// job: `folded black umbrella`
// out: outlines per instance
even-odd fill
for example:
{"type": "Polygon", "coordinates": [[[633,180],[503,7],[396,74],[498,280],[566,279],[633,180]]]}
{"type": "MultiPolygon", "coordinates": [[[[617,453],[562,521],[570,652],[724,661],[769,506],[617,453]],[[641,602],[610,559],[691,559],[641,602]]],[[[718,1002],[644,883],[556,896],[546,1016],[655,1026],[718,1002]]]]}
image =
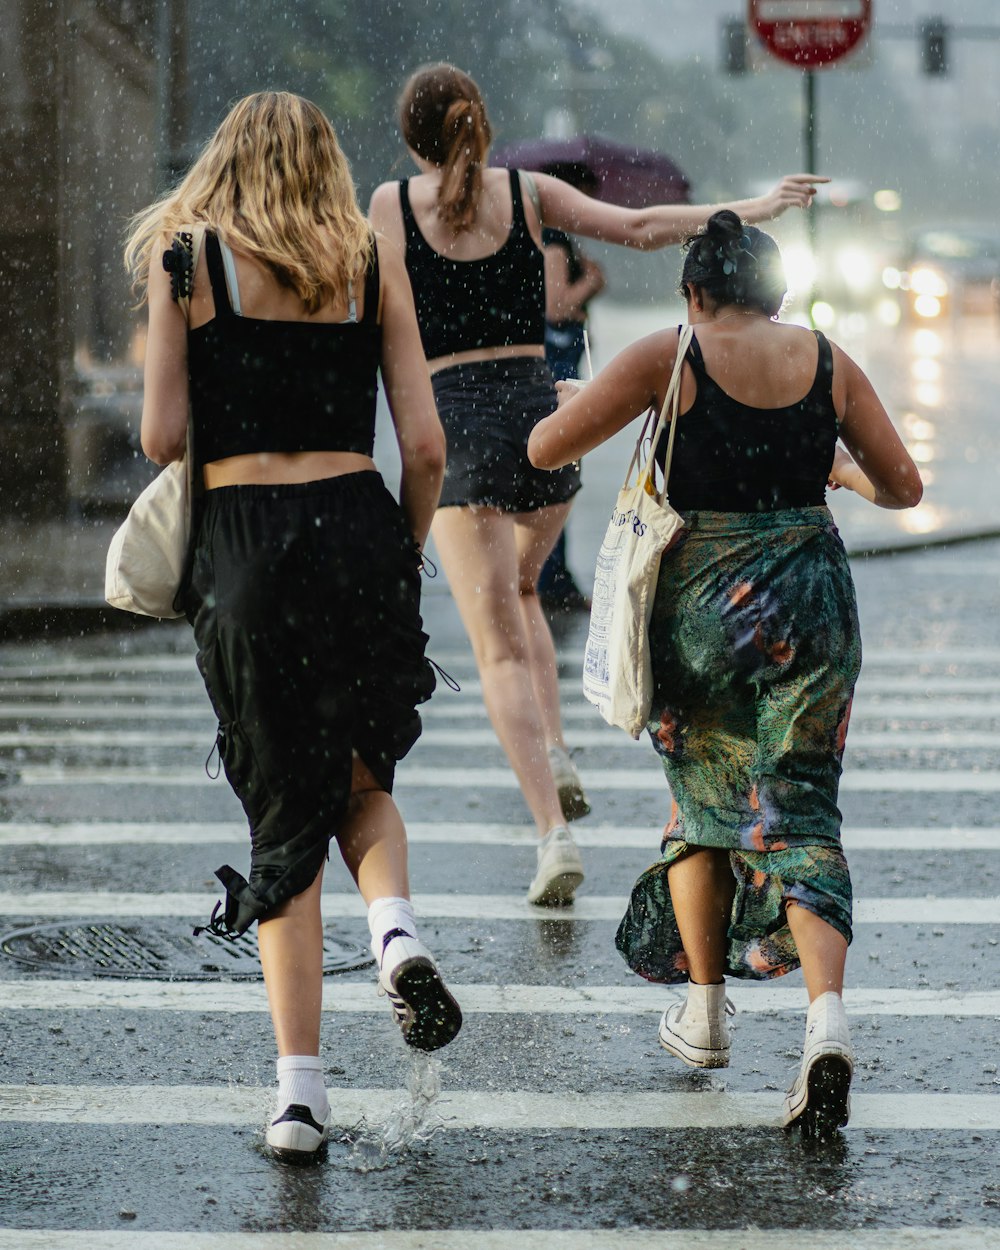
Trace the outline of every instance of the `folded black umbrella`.
{"type": "Polygon", "coordinates": [[[684,174],[670,158],[659,153],[626,145],[598,136],[579,136],[566,139],[537,139],[517,141],[498,146],[491,152],[490,165],[538,171],[562,178],[599,199],[631,208],[640,208],[659,203],[688,203],[690,185],[684,174]]]}

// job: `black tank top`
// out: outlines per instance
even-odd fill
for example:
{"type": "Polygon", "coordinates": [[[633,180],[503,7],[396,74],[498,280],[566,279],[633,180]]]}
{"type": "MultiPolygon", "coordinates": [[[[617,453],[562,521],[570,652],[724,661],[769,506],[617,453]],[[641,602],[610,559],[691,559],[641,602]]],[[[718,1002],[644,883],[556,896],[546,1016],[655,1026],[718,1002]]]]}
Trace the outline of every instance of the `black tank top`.
{"type": "MultiPolygon", "coordinates": [[[[668,489],[670,503],[680,512],[702,510],[729,512],[756,512],[823,505],[837,437],[838,423],[832,399],[833,358],[829,341],[818,330],[818,362],[814,381],[807,395],[795,404],[766,410],[739,403],[720,388],[707,373],[699,344],[693,336],[687,358],[696,378],[697,394],[691,410],[680,414],[668,489]]],[[[667,443],[666,430],[656,451],[662,469],[667,443]]]]}
{"type": "Polygon", "coordinates": [[[518,173],[509,171],[513,213],[510,235],[498,251],[477,260],[451,260],[432,248],[422,234],[411,209],[407,179],[399,184],[406,243],[405,264],[410,277],[425,356],[430,359],[465,350],[514,345],[544,345],[544,255],[531,237],[525,217],[518,173]]]}
{"type": "Polygon", "coordinates": [[[230,302],[220,245],[214,232],[206,232],[204,246],[215,307],[215,318],[188,334],[190,400],[197,466],[236,455],[261,452],[347,451],[370,455],[373,451],[378,369],[381,357],[381,327],[378,323],[379,275],[377,252],[364,279],[364,313],[360,321],[325,323],[258,319],[236,314],[230,302]]]}

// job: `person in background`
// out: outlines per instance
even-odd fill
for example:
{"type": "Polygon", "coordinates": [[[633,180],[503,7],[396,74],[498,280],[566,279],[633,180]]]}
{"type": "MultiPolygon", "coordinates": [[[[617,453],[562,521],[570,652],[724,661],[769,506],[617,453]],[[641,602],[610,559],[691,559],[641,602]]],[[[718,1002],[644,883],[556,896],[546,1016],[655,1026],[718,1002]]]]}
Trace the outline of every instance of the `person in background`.
{"type": "MultiPolygon", "coordinates": [[[[667,1007],[659,1024],[659,1042],[691,1067],[725,1068],[731,1055],[725,977],[772,978],[802,966],[809,1000],[802,1065],[784,1104],[784,1123],[822,1137],[848,1121],[853,1058],[842,996],[853,892],[841,841],[838,784],[861,648],[853,582],[844,548],[824,501],[828,479],[888,508],[912,508],[922,496],[919,474],[862,369],[823,334],[776,321],[785,295],[784,266],[773,238],[724,210],[688,242],[680,284],[695,334],[684,362],[668,497],[687,522],[680,541],[663,556],[649,629],[654,689],[648,732],[663,763],[673,802],[659,861],[639,878],[618,933],[617,945],[631,968],[652,981],[687,984],[686,1001],[667,1007]]],[[[565,387],[560,408],[532,431],[527,450],[533,465],[558,472],[663,400],[678,348],[680,327],[653,334],[620,353],[585,389],[565,387]]],[[[666,439],[656,451],[662,469],[666,439]]]]}
{"type": "MultiPolygon", "coordinates": [[[[560,179],[487,166],[492,132],[478,84],[461,70],[443,62],[416,70],[403,89],[399,109],[403,137],[420,174],[378,186],[369,205],[372,224],[402,252],[414,294],[422,341],[448,446],[448,466],[433,532],[455,600],[472,645],[489,716],[518,780],[538,833],[536,871],[527,892],[528,902],[554,906],[571,902],[584,876],[581,858],[566,822],[591,810],[563,739],[555,648],[536,590],[540,570],[566,520],[579,483],[579,465],[568,464],[555,474],[537,471],[525,452],[531,426],[555,406],[555,390],[544,357],[545,297],[541,224],[642,250],[676,244],[707,219],[712,207],[668,205],[633,211],[594,200],[560,179]]],[[[812,202],[816,179],[808,175],[787,176],[767,195],[735,204],[745,216],[761,220],[812,202]]]]}
{"type": "MultiPolygon", "coordinates": [[[[600,266],[584,255],[567,232],[543,225],[542,240],[545,256],[545,358],[555,382],[581,376],[589,302],[605,288],[605,276],[600,266]]],[[[538,582],[538,593],[542,604],[547,610],[588,611],[591,602],[578,586],[568,565],[566,532],[563,528],[543,567],[538,582]]],[[[596,189],[596,178],[585,169],[558,166],[545,168],[542,172],[558,176],[589,195],[596,189]]]]}
{"type": "Polygon", "coordinates": [[[136,216],[126,252],[127,265],[148,299],[149,315],[141,437],[144,452],[159,465],[184,456],[190,409],[195,469],[205,485],[192,534],[194,564],[182,598],[197,642],[197,661],[219,721],[218,745],[226,773],[250,820],[251,852],[248,880],[227,865],[216,873],[227,890],[208,927],[223,937],[237,937],[258,921],[259,948],[279,1055],[277,1107],[266,1140],[280,1155],[312,1157],[329,1135],[331,1111],[319,1052],[323,973],[322,878],[332,838],[365,900],[379,980],[408,1044],[429,1051],[445,1045],[461,1028],[461,1012],[419,937],[409,896],[406,833],[391,794],[395,767],[420,735],[419,705],[435,686],[419,612],[421,550],[438,498],[446,451],[419,338],[409,283],[397,250],[374,235],[357,205],[348,166],[329,121],[314,104],[285,92],[261,92],[236,103],[177,188],[136,216]],[[377,371],[381,370],[402,459],[400,504],[388,493],[372,461],[377,371]],[[195,267],[192,242],[196,229],[205,235],[195,267]]]}

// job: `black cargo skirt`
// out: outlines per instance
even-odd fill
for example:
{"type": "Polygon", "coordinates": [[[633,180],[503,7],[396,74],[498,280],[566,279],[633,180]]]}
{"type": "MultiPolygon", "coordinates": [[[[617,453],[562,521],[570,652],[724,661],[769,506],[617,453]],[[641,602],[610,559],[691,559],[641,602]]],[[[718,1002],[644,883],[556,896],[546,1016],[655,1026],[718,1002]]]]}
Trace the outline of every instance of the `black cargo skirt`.
{"type": "Polygon", "coordinates": [[[390,793],[396,762],[408,752],[422,731],[416,705],[429,699],[435,684],[419,612],[419,556],[403,513],[375,471],[367,471],[296,485],[226,487],[206,492],[201,503],[186,607],[197,641],[197,661],[219,722],[218,746],[227,777],[244,808],[250,824],[251,858],[248,881],[227,864],[215,873],[227,890],[224,908],[217,908],[209,927],[225,936],[235,936],[313,883],[343,820],[350,795],[353,750],[390,793]]]}

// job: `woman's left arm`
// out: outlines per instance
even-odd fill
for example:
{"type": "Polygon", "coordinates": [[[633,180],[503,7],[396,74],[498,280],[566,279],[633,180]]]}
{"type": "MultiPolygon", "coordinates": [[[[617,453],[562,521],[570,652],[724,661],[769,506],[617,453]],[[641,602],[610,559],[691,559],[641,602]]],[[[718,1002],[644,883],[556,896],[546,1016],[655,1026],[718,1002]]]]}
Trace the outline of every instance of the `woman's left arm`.
{"type": "Polygon", "coordinates": [[[676,332],[658,332],[628,347],[617,356],[591,381],[579,389],[571,383],[559,384],[560,402],[558,410],[535,425],[528,440],[528,457],[536,468],[557,469],[578,459],[622,429],[651,406],[658,405],[674,366],[678,340],[676,332]]]}
{"type": "Polygon", "coordinates": [[[829,178],[810,174],[786,175],[765,195],[749,199],[728,201],[713,205],[659,205],[633,210],[595,199],[553,176],[534,172],[545,225],[608,242],[645,250],[653,250],[681,242],[698,231],[713,214],[723,208],[733,209],[742,219],[752,223],[773,219],[791,207],[808,208],[815,194],[817,183],[829,182],[829,178]]]}
{"type": "Polygon", "coordinates": [[[170,277],[159,263],[160,250],[154,249],[148,280],[148,321],[144,373],[144,393],[141,426],[141,443],[144,453],[157,464],[164,465],[181,458],[185,451],[189,404],[188,381],[187,326],[184,312],[172,298],[170,277]]]}

